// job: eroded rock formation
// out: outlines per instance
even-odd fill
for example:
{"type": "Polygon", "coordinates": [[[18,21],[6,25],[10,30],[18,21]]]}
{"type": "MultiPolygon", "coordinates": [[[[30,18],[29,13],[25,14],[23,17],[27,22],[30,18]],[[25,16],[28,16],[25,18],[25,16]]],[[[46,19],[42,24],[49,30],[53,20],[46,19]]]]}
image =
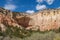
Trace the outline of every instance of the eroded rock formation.
{"type": "Polygon", "coordinates": [[[22,13],[16,12],[12,12],[8,10],[6,10],[2,8],[0,8],[0,29],[1,27],[3,31],[3,28],[5,30],[4,27],[5,29],[7,25],[12,26],[16,27],[14,26],[20,27],[25,27],[27,29],[38,30],[38,29],[42,31],[47,30],[54,29],[58,29],[60,26],[60,9],[47,9],[36,13],[29,15],[31,14],[22,13]],[[3,24],[3,27],[2,26],[3,24]]]}

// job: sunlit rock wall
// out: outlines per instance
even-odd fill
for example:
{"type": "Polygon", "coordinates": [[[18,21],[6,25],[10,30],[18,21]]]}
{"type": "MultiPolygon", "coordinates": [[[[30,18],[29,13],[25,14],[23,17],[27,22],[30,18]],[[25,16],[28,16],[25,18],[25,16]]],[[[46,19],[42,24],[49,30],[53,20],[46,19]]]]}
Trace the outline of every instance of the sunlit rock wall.
{"type": "Polygon", "coordinates": [[[38,29],[42,31],[46,30],[55,29],[59,28],[60,26],[60,9],[57,9],[53,10],[55,9],[52,9],[48,10],[44,10],[40,12],[36,12],[38,13],[34,15],[32,15],[29,17],[33,19],[31,21],[30,19],[29,25],[32,25],[27,28],[27,29],[32,28],[34,30],[37,28],[34,27],[38,27],[37,30],[38,29]],[[35,29],[34,29],[34,28],[35,28],[35,29]]]}

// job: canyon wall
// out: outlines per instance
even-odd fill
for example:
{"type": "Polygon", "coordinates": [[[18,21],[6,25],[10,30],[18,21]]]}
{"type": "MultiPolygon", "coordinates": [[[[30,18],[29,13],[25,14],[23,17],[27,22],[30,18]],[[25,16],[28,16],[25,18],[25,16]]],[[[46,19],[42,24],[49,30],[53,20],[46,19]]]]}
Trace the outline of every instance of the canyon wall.
{"type": "MultiPolygon", "coordinates": [[[[32,25],[32,28],[35,28],[42,30],[41,31],[53,29],[58,29],[60,26],[60,9],[48,9],[50,10],[45,10],[38,12],[36,13],[38,14],[32,15],[29,17],[33,19],[31,20],[30,20],[29,24],[30,26],[31,24],[30,29],[32,25]]],[[[28,26],[27,30],[29,28],[28,26]]],[[[33,30],[34,30],[35,29],[33,29],[33,30]]]]}
{"type": "Polygon", "coordinates": [[[12,12],[8,10],[6,10],[2,8],[0,8],[0,28],[2,28],[2,30],[6,30],[4,29],[8,26],[12,26],[15,27],[15,26],[19,27],[23,27],[27,29],[27,30],[31,29],[34,30],[38,30],[38,29],[42,31],[54,29],[58,29],[60,26],[60,9],[46,9],[32,14],[23,13],[17,12],[12,12]]]}

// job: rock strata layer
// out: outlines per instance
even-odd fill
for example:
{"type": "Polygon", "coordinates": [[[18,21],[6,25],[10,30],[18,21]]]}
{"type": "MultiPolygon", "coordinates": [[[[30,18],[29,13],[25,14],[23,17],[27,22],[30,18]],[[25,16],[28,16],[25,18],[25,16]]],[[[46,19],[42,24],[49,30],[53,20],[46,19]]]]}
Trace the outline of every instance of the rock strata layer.
{"type": "Polygon", "coordinates": [[[30,14],[17,12],[12,12],[8,10],[6,10],[2,8],[0,8],[0,28],[2,28],[2,30],[5,30],[6,26],[11,26],[15,27],[15,26],[19,27],[23,27],[29,30],[30,29],[34,30],[38,30],[38,29],[42,31],[54,29],[58,29],[60,26],[60,9],[46,9],[36,13],[30,14]]]}

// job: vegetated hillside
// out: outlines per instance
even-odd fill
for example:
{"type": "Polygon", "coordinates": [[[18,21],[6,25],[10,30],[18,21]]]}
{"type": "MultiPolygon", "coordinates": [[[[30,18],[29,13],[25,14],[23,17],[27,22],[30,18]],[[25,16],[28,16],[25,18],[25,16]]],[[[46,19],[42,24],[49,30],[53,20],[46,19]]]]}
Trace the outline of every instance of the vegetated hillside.
{"type": "Polygon", "coordinates": [[[0,40],[60,40],[60,9],[46,9],[32,14],[22,13],[18,12],[14,12],[7,10],[3,8],[0,8],[0,40]],[[27,29],[27,30],[26,31],[26,29],[27,29]]]}
{"type": "Polygon", "coordinates": [[[5,8],[0,8],[0,27],[2,30],[3,32],[5,30],[7,26],[11,26],[15,27],[15,26],[19,27],[23,27],[29,30],[30,29],[34,30],[38,30],[43,31],[53,29],[58,29],[60,26],[60,9],[46,9],[39,12],[38,12],[31,14],[23,13],[17,12],[13,12],[9,10],[3,9],[5,8]]]}

